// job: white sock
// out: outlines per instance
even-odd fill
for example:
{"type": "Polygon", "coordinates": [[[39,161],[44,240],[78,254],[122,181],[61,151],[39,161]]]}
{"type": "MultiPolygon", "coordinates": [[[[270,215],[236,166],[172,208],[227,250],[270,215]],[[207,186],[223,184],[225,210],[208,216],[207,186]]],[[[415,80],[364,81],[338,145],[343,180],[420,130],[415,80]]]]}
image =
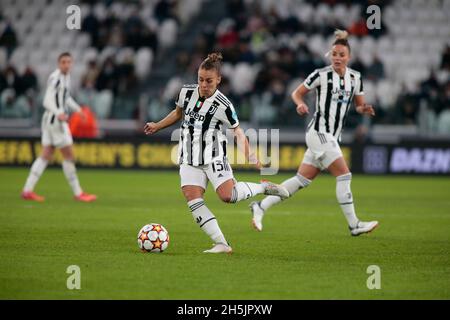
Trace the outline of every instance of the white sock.
{"type": "Polygon", "coordinates": [[[264,187],[260,184],[248,182],[237,182],[234,186],[232,190],[232,194],[230,202],[233,203],[248,199],[256,195],[265,193],[264,192],[264,187]]]}
{"type": "Polygon", "coordinates": [[[353,199],[350,187],[352,176],[351,172],[337,177],[336,180],[336,193],[337,199],[346,218],[349,226],[352,228],[356,227],[358,220],[357,215],[356,217],[353,201],[353,199]]]}
{"type": "MultiPolygon", "coordinates": [[[[295,193],[301,189],[306,188],[311,182],[312,181],[308,179],[299,174],[297,174],[297,175],[289,179],[284,181],[282,184],[288,191],[290,195],[290,197],[295,193]]],[[[272,206],[282,201],[280,197],[276,196],[268,196],[262,200],[260,204],[260,206],[264,211],[268,209],[272,206]]]]}
{"type": "Polygon", "coordinates": [[[38,157],[33,163],[31,167],[30,172],[25,184],[23,191],[26,192],[30,192],[34,190],[34,188],[46,167],[47,167],[48,161],[41,157],[38,157]]]}
{"type": "Polygon", "coordinates": [[[74,164],[72,161],[64,160],[62,164],[63,170],[67,180],[72,189],[75,196],[79,196],[82,192],[76,172],[76,169],[74,164]]]}
{"type": "Polygon", "coordinates": [[[228,244],[219,226],[216,218],[212,212],[208,208],[205,204],[203,198],[198,198],[188,202],[188,205],[192,213],[194,220],[199,226],[215,243],[219,243],[228,244]]]}

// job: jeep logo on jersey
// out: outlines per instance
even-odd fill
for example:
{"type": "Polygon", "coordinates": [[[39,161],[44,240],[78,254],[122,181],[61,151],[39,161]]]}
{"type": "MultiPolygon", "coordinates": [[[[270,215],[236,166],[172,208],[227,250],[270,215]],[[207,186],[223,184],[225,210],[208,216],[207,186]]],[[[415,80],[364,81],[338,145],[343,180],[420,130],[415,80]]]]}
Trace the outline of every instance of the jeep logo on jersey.
{"type": "Polygon", "coordinates": [[[334,95],[334,94],[338,94],[340,96],[345,96],[349,97],[351,93],[351,91],[347,91],[342,89],[337,89],[337,88],[330,92],[334,95]]]}
{"type": "Polygon", "coordinates": [[[190,117],[194,119],[194,120],[203,121],[205,120],[205,116],[203,115],[201,115],[196,112],[192,110],[188,111],[187,109],[185,112],[185,115],[190,117]]]}

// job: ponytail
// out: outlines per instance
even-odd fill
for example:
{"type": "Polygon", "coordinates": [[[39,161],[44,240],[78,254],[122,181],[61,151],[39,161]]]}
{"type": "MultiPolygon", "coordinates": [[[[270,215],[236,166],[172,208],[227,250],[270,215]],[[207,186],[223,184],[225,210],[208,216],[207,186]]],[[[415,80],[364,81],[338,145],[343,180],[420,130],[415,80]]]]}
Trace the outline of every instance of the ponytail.
{"type": "Polygon", "coordinates": [[[206,59],[201,63],[200,68],[201,69],[210,70],[215,69],[218,73],[220,76],[221,72],[221,68],[223,57],[221,53],[210,53],[206,59]]]}

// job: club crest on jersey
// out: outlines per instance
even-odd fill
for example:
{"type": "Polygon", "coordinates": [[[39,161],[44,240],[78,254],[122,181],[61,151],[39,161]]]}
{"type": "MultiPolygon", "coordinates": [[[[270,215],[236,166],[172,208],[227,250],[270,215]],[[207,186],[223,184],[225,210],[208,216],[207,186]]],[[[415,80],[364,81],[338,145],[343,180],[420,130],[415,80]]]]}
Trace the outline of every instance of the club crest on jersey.
{"type": "Polygon", "coordinates": [[[217,111],[219,104],[220,103],[218,103],[215,101],[214,101],[211,107],[208,112],[208,113],[213,115],[217,111]]]}

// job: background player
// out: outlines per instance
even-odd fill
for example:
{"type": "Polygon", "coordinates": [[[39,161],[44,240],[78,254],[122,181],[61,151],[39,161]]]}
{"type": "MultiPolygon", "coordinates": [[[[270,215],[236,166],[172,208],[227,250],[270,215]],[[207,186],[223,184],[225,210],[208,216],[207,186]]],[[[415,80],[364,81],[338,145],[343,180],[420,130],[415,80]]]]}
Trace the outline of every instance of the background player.
{"type": "MultiPolygon", "coordinates": [[[[335,34],[336,38],[330,52],[332,65],[314,71],[292,94],[292,98],[296,104],[298,114],[302,116],[309,113],[309,108],[302,98],[311,90],[316,88],[316,110],[313,120],[309,123],[306,135],[307,150],[296,175],[282,183],[292,196],[297,191],[308,186],[321,170],[327,169],[336,179],[336,197],[347,220],[351,235],[355,236],[372,231],[378,225],[378,221],[363,222],[358,219],[355,212],[350,186],[352,175],[344,159],[338,142],[342,131],[349,108],[354,97],[357,113],[375,116],[373,106],[365,104],[362,79],[360,73],[347,67],[350,57],[350,48],[347,38],[349,34],[345,31],[337,30],[335,34]]],[[[268,196],[260,202],[252,202],[251,207],[253,214],[253,225],[258,231],[262,231],[262,221],[265,211],[282,200],[279,196],[268,196]]]]}
{"type": "Polygon", "coordinates": [[[86,193],[82,190],[78,179],[74,162],[73,141],[67,122],[69,117],[68,115],[69,111],[79,112],[81,110],[79,106],[70,95],[70,77],[69,73],[71,69],[73,61],[70,53],[64,52],[58,58],[58,69],[53,72],[49,78],[43,104],[45,111],[43,115],[41,126],[42,130],[42,153],[33,163],[22,193],[22,198],[26,200],[31,200],[40,202],[44,201],[44,197],[36,194],[33,190],[39,179],[46,168],[48,163],[52,158],[55,148],[59,148],[64,159],[62,165],[63,170],[66,178],[73,191],[75,199],[84,202],[90,202],[96,200],[96,195],[86,193]]]}
{"type": "Polygon", "coordinates": [[[248,141],[239,125],[238,118],[232,104],[217,88],[221,80],[221,54],[214,53],[209,55],[201,64],[198,71],[198,84],[184,86],[180,91],[176,104],[176,108],[165,118],[157,123],[147,123],[144,128],[146,134],[152,134],[177,122],[182,119],[179,146],[178,150],[179,154],[180,173],[182,190],[194,219],[200,227],[214,242],[213,248],[203,252],[210,253],[231,253],[232,249],[225,238],[214,215],[204,203],[203,197],[208,181],[212,183],[219,198],[224,202],[233,203],[244,200],[259,194],[276,195],[282,199],[290,195],[284,187],[265,181],[260,184],[247,182],[237,182],[234,178],[233,173],[226,156],[226,137],[222,132],[222,124],[232,129],[237,140],[238,146],[241,146],[247,160],[255,163],[259,169],[260,164],[255,155],[250,149],[248,141]]]}

